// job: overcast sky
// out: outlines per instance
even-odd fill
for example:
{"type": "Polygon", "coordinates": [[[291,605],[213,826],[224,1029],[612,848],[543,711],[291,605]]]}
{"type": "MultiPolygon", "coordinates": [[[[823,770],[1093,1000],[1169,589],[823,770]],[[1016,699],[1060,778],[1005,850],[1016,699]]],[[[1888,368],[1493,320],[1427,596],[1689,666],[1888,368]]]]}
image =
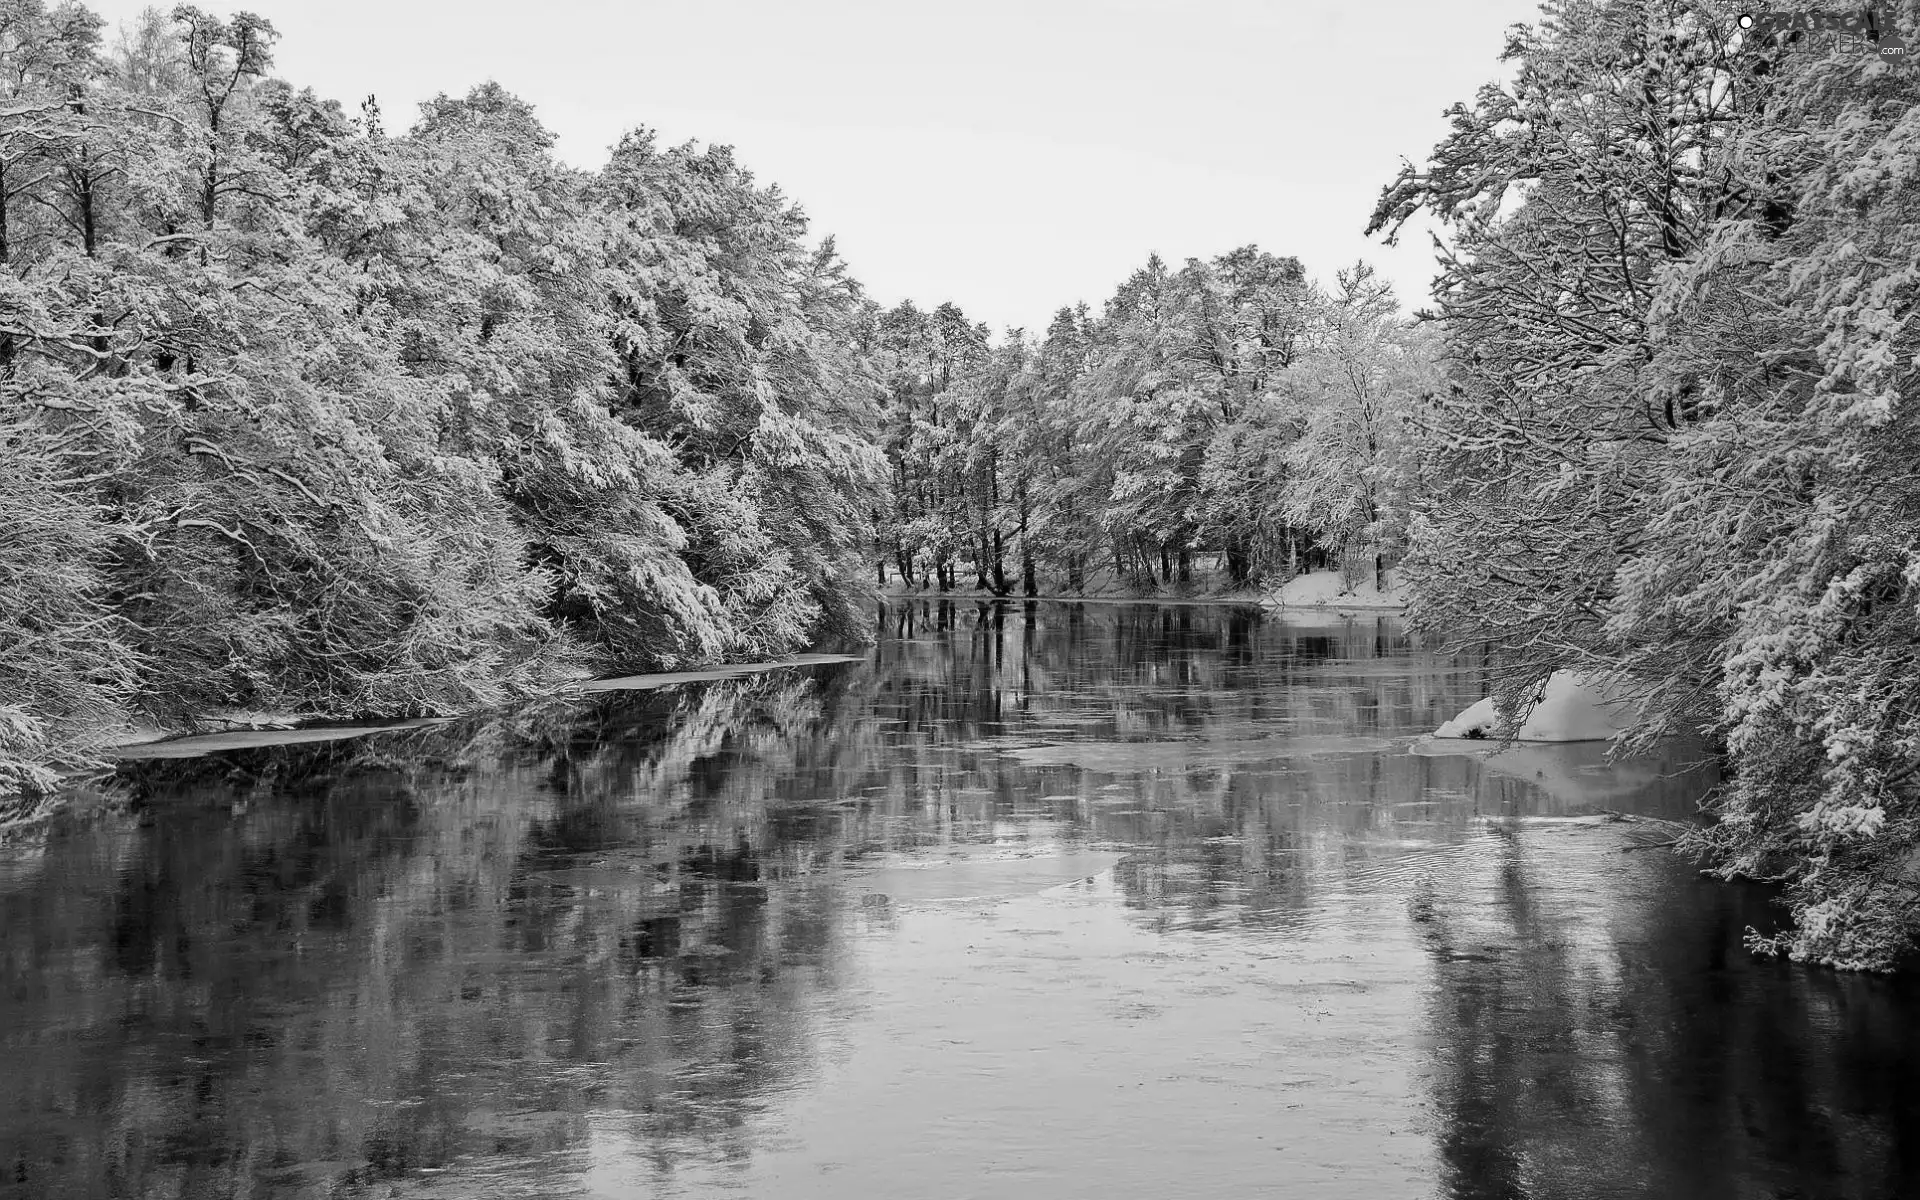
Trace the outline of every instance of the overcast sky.
{"type": "MultiPolygon", "coordinates": [[[[1361,236],[1373,202],[1404,156],[1420,160],[1445,131],[1444,108],[1505,73],[1497,59],[1506,27],[1535,16],[1534,0],[1374,0],[1370,3],[1269,0],[992,0],[936,5],[903,0],[551,0],[510,5],[479,0],[198,0],[222,16],[242,6],[269,18],[280,32],[276,73],[353,107],[375,94],[395,130],[411,122],[420,101],[492,78],[534,105],[568,163],[597,167],[623,129],[646,124],[667,141],[729,142],[760,181],[776,183],[809,213],[814,234],[833,234],[856,275],[881,302],[956,300],[974,320],[1041,329],[1060,304],[1099,303],[1154,250],[1174,263],[1248,244],[1299,257],[1316,278],[1363,256],[1387,274],[1410,309],[1424,303],[1433,263],[1425,235],[1406,235],[1397,249],[1361,236]]],[[[147,0],[87,0],[115,28],[147,6],[147,0]]]]}

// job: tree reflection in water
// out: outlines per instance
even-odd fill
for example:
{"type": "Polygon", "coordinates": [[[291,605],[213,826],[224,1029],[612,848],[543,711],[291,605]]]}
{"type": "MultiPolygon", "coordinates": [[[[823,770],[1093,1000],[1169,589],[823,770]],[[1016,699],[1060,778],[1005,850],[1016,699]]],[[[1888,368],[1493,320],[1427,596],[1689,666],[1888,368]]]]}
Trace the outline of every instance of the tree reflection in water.
{"type": "Polygon", "coordinates": [[[812,995],[833,988],[833,908],[805,876],[841,849],[841,829],[768,804],[794,785],[796,753],[827,775],[863,753],[840,682],[767,677],[560,705],[424,731],[144,765],[124,771],[125,811],[72,819],[0,895],[10,961],[7,1028],[39,1031],[32,1044],[12,1044],[4,1126],[14,1181],[29,1195],[216,1194],[410,1178],[476,1152],[540,1177],[584,1142],[589,1113],[618,1110],[664,1164],[689,1145],[702,1154],[743,1154],[737,1133],[758,1098],[804,1074],[814,1049],[804,1031],[812,995]]]}
{"type": "Polygon", "coordinates": [[[641,1186],[744,1165],[768,1151],[769,1113],[823,1103],[822,1072],[869,1014],[862,974],[914,910],[855,884],[863,863],[898,864],[973,846],[1077,845],[1117,851],[1111,895],[1137,929],[1174,947],[1200,938],[1269,958],[1293,946],[1385,938],[1417,1002],[1402,1031],[1352,1028],[1348,1036],[1410,1046],[1407,1076],[1429,1107],[1430,1184],[1456,1197],[1898,1195],[1918,1162],[1907,986],[1752,963],[1737,946],[1742,929],[1771,920],[1764,894],[1700,881],[1658,850],[1621,853],[1636,827],[1561,820],[1611,809],[1684,817],[1705,783],[1682,754],[1638,769],[1605,765],[1591,747],[1485,756],[1409,754],[1411,740],[1483,692],[1480,664],[1416,651],[1389,618],[1290,625],[1242,608],[922,600],[882,606],[870,661],[567,701],[354,740],[128,764],[112,787],[14,835],[0,853],[0,938],[8,963],[0,1020],[9,1085],[0,1095],[0,1195],[514,1195],[563,1191],[598,1172],[641,1186]]]}
{"type": "Polygon", "coordinates": [[[1743,929],[1773,925],[1776,913],[1763,889],[1732,887],[1689,876],[1653,854],[1600,855],[1550,827],[1494,825],[1482,852],[1463,858],[1460,872],[1430,877],[1410,908],[1434,964],[1429,1010],[1441,1152],[1450,1194],[1458,1197],[1661,1196],[1889,1196],[1910,1194],[1918,1134],[1910,1081],[1919,1062],[1904,1023],[1919,999],[1910,984],[1755,962],[1740,948],[1743,929]]]}

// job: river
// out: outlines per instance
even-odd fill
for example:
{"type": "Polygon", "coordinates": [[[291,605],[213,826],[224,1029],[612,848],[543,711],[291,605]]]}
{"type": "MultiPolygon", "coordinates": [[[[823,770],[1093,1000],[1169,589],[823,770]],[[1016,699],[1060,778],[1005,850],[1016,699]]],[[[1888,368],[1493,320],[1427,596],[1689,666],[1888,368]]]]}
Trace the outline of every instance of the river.
{"type": "Polygon", "coordinates": [[[1751,960],[1740,936],[1777,920],[1765,890],[1706,881],[1661,846],[1712,780],[1695,751],[1609,764],[1592,745],[1422,754],[1416,739],[1485,691],[1479,665],[1414,646],[1391,618],[1295,622],[1238,607],[900,601],[879,610],[880,642],[859,660],[583,696],[405,730],[179,757],[145,755],[1,845],[0,1197],[1141,1197],[1883,1197],[1920,1194],[1920,995],[1911,984],[1751,960]]]}

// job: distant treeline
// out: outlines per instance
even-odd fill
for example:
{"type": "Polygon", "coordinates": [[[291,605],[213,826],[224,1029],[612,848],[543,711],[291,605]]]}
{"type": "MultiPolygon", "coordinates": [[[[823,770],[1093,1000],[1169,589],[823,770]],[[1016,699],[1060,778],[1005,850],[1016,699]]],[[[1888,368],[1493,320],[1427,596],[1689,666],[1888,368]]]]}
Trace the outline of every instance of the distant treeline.
{"type": "Polygon", "coordinates": [[[892,470],[892,508],[879,515],[881,583],[891,569],[908,586],[1012,591],[1083,590],[1093,575],[1140,588],[1192,582],[1195,555],[1214,553],[1229,585],[1280,581],[1304,563],[1347,566],[1356,575],[1378,575],[1398,554],[1404,539],[1417,409],[1436,385],[1426,339],[1399,316],[1391,293],[1364,264],[1340,272],[1330,291],[1308,283],[1297,260],[1248,247],[1173,271],[1156,256],[1119,288],[1096,319],[1083,307],[1060,310],[1041,340],[1016,332],[996,343],[951,303],[926,314],[908,303],[879,316],[872,356],[885,381],[885,443],[892,470]]]}

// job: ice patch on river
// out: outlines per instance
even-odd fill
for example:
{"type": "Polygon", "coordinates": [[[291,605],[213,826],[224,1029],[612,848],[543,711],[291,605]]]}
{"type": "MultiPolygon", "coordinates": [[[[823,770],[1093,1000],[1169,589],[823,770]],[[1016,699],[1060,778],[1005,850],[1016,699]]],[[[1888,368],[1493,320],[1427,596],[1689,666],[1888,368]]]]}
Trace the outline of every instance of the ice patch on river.
{"type": "Polygon", "coordinates": [[[386,731],[422,728],[442,723],[452,718],[432,718],[388,724],[316,727],[300,729],[258,729],[186,736],[117,747],[113,752],[116,757],[126,759],[196,758],[219,751],[344,740],[386,731]]]}
{"type": "Polygon", "coordinates": [[[1614,757],[1611,743],[1599,741],[1521,744],[1433,738],[1416,741],[1409,749],[1416,756],[1473,760],[1484,775],[1531,785],[1559,807],[1576,811],[1618,805],[1630,808],[1637,798],[1673,793],[1672,781],[1692,778],[1694,794],[1703,794],[1716,776],[1701,747],[1694,742],[1676,741],[1655,754],[1635,757],[1614,757]]]}
{"type": "Polygon", "coordinates": [[[1240,740],[1097,742],[1073,742],[1004,749],[1000,752],[1034,766],[1076,766],[1086,770],[1114,774],[1135,773],[1154,770],[1185,770],[1196,767],[1331,755],[1384,753],[1404,748],[1405,741],[1364,735],[1324,734],[1316,735],[1286,735],[1240,740]]]}

